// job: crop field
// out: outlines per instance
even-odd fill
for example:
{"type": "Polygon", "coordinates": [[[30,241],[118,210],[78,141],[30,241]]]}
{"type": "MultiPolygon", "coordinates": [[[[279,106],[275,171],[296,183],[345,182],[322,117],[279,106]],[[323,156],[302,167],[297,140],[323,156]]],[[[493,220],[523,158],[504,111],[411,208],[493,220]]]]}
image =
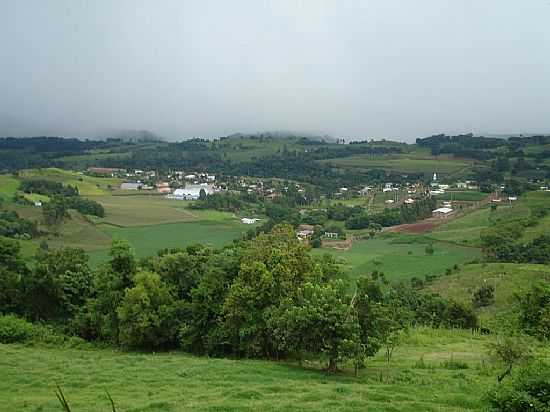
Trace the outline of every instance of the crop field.
{"type": "Polygon", "coordinates": [[[89,197],[102,204],[105,209],[105,218],[94,218],[95,223],[102,223],[115,226],[126,227],[155,225],[171,223],[209,221],[218,221],[235,220],[235,218],[231,213],[212,210],[196,210],[188,208],[192,202],[166,199],[164,196],[152,195],[137,195],[120,196],[107,196],[89,197]]]}
{"type": "Polygon", "coordinates": [[[516,293],[521,293],[527,289],[534,283],[538,281],[550,281],[550,266],[535,264],[491,263],[487,264],[477,264],[465,265],[451,275],[438,278],[428,287],[429,291],[438,293],[444,297],[451,298],[471,305],[472,296],[475,290],[486,284],[495,286],[495,303],[478,311],[483,326],[497,330],[504,325],[508,327],[513,320],[513,314],[518,312],[515,307],[516,301],[516,293]]]}
{"type": "Polygon", "coordinates": [[[49,180],[69,185],[78,187],[80,195],[87,196],[101,195],[108,194],[112,188],[119,186],[122,180],[117,178],[104,178],[81,175],[75,172],[52,168],[40,169],[24,170],[19,173],[19,177],[26,179],[40,179],[49,180]]]}
{"type": "Polygon", "coordinates": [[[454,201],[459,201],[476,202],[485,199],[489,194],[477,191],[448,191],[443,194],[434,196],[437,200],[454,201]]]}
{"type": "Polygon", "coordinates": [[[471,167],[472,163],[462,160],[454,159],[422,158],[406,157],[406,155],[400,156],[380,156],[374,157],[370,155],[358,155],[349,157],[324,160],[322,162],[329,163],[339,167],[343,167],[365,169],[380,169],[410,173],[416,173],[431,174],[435,172],[439,175],[451,175],[459,172],[466,168],[471,167]]]}
{"type": "MultiPolygon", "coordinates": [[[[118,227],[101,225],[101,232],[110,239],[124,239],[129,242],[138,257],[143,257],[153,255],[163,248],[184,247],[199,243],[209,247],[220,248],[238,238],[255,225],[244,225],[236,219],[231,218],[212,220],[205,220],[134,227],[118,227]]],[[[94,266],[108,259],[108,249],[89,252],[90,263],[94,266]]]]}
{"type": "Polygon", "coordinates": [[[343,263],[343,267],[353,282],[359,275],[369,274],[376,270],[384,273],[387,279],[391,281],[407,281],[413,277],[424,278],[424,275],[436,275],[444,273],[446,269],[451,268],[455,264],[461,264],[479,258],[481,252],[477,249],[439,242],[434,243],[434,255],[427,255],[425,251],[427,243],[415,241],[413,238],[404,236],[393,236],[391,237],[380,237],[368,240],[362,240],[354,242],[352,248],[348,251],[328,249],[313,249],[315,254],[328,253],[336,257],[339,262],[343,263]]]}
{"type": "MultiPolygon", "coordinates": [[[[321,371],[317,362],[306,362],[302,368],[293,363],[264,361],[203,358],[176,352],[150,354],[121,352],[110,349],[55,347],[33,347],[13,344],[0,346],[0,368],[2,372],[0,383],[0,402],[4,412],[57,412],[61,410],[54,393],[57,384],[61,387],[70,406],[76,412],[102,412],[111,408],[105,390],[113,397],[117,410],[138,412],[217,411],[388,411],[485,411],[484,395],[495,383],[495,376],[502,369],[493,363],[487,354],[487,345],[493,338],[464,331],[420,328],[411,330],[395,353],[389,366],[384,361],[381,353],[369,360],[356,379],[350,369],[328,376],[321,371]],[[449,360],[463,365],[460,370],[448,365],[449,360]]],[[[540,347],[541,356],[548,354],[540,347]]]]}

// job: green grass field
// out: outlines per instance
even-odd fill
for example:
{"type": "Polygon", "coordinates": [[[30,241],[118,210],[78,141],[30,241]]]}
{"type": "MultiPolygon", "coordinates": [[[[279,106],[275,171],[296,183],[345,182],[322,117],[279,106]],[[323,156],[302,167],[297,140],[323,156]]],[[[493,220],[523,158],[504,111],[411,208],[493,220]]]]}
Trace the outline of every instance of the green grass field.
{"type": "Polygon", "coordinates": [[[329,163],[338,167],[365,169],[381,169],[406,173],[416,173],[431,174],[435,172],[442,176],[455,174],[466,168],[471,167],[472,163],[463,160],[448,158],[441,158],[430,157],[422,158],[412,157],[408,154],[402,155],[394,155],[382,156],[360,155],[342,158],[323,160],[322,162],[329,163]]]}
{"type": "MultiPolygon", "coordinates": [[[[85,349],[0,345],[0,403],[4,412],[59,412],[61,408],[54,394],[56,384],[61,386],[72,410],[76,412],[102,412],[111,409],[105,391],[109,391],[119,411],[133,412],[222,411],[411,411],[443,411],[452,412],[485,410],[484,394],[495,382],[498,370],[487,355],[487,345],[493,338],[458,330],[435,330],[422,328],[412,330],[395,352],[389,367],[384,363],[381,352],[367,363],[357,379],[349,368],[336,375],[328,376],[320,370],[318,362],[306,363],[302,368],[293,363],[247,360],[213,359],[190,356],[182,353],[126,353],[108,349],[85,349]],[[444,362],[451,360],[464,363],[466,368],[458,370],[447,367],[444,362]]],[[[540,349],[544,357],[548,352],[540,349]]]]}
{"type": "MultiPolygon", "coordinates": [[[[146,226],[121,228],[104,225],[100,231],[110,239],[124,239],[128,241],[135,251],[138,257],[143,257],[153,255],[160,249],[164,248],[183,247],[198,243],[215,248],[220,248],[238,238],[247,230],[255,225],[244,225],[234,218],[226,220],[206,220],[194,222],[161,224],[146,226]]],[[[108,249],[90,253],[91,262],[94,266],[108,258],[108,249]]]]}
{"type": "Polygon", "coordinates": [[[436,275],[444,273],[447,268],[451,268],[455,264],[461,264],[479,258],[480,254],[478,249],[454,245],[441,242],[434,242],[435,253],[429,256],[425,252],[426,243],[413,242],[409,244],[405,237],[380,237],[375,239],[356,241],[350,250],[345,251],[329,249],[313,249],[313,253],[317,254],[328,253],[336,257],[338,261],[343,262],[343,267],[350,276],[350,280],[355,280],[358,276],[369,274],[375,270],[383,272],[389,281],[407,281],[414,276],[422,278],[426,275],[436,275]]]}
{"type": "Polygon", "coordinates": [[[15,178],[10,175],[5,175],[0,175],[0,199],[2,199],[9,202],[16,192],[19,186],[19,181],[15,178]]]}
{"type": "Polygon", "coordinates": [[[448,191],[443,194],[434,196],[438,200],[446,200],[474,202],[481,201],[489,195],[486,193],[475,191],[448,191]]]}
{"type": "Polygon", "coordinates": [[[80,195],[85,196],[103,195],[109,193],[111,189],[119,186],[122,180],[117,178],[105,178],[88,176],[79,174],[76,172],[53,168],[48,168],[46,169],[38,169],[24,170],[19,173],[19,176],[24,179],[42,179],[49,180],[69,185],[78,187],[80,195]]]}
{"type": "Polygon", "coordinates": [[[514,314],[518,312],[515,307],[516,299],[515,294],[525,292],[535,281],[545,281],[550,282],[550,267],[545,265],[529,264],[497,263],[490,264],[479,264],[465,265],[458,271],[448,276],[442,276],[428,287],[429,291],[438,293],[442,296],[466,303],[471,304],[472,296],[475,290],[486,284],[495,286],[495,301],[493,305],[478,310],[482,325],[491,329],[498,330],[513,325],[514,314]]]}

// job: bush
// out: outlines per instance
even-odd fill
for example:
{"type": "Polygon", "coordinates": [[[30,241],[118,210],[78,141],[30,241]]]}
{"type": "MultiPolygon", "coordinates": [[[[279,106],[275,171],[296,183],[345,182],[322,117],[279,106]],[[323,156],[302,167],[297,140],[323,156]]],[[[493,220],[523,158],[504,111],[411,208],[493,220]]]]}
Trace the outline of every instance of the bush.
{"type": "Polygon", "coordinates": [[[0,343],[6,344],[9,343],[16,343],[23,342],[31,338],[33,334],[33,325],[25,320],[12,315],[0,316],[0,343]]]}
{"type": "Polygon", "coordinates": [[[499,385],[488,393],[487,397],[492,410],[502,412],[533,411],[534,412],[546,412],[550,411],[550,365],[540,362],[535,362],[522,369],[513,379],[499,385]]]}
{"type": "Polygon", "coordinates": [[[472,299],[472,303],[475,308],[478,308],[488,306],[494,303],[494,292],[495,288],[491,285],[484,285],[477,289],[474,293],[472,299]]]}

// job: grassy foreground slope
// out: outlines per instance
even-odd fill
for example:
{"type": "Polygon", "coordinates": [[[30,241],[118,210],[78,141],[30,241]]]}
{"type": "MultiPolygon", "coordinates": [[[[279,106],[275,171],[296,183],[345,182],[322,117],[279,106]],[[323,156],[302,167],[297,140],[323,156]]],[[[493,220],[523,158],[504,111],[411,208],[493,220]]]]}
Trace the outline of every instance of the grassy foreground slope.
{"type": "Polygon", "coordinates": [[[279,362],[199,358],[180,353],[147,354],[118,352],[113,350],[30,347],[19,345],[0,345],[0,402],[3,411],[27,411],[56,412],[61,410],[53,392],[57,382],[62,388],[74,412],[109,411],[109,405],[105,393],[106,388],[115,401],[118,409],[125,412],[222,411],[445,411],[451,412],[484,410],[484,394],[494,383],[498,365],[493,365],[487,355],[486,345],[492,338],[463,331],[416,329],[411,332],[403,344],[396,349],[390,367],[386,366],[381,353],[369,362],[366,369],[361,370],[357,379],[350,370],[329,377],[314,363],[301,368],[296,365],[279,362]]]}

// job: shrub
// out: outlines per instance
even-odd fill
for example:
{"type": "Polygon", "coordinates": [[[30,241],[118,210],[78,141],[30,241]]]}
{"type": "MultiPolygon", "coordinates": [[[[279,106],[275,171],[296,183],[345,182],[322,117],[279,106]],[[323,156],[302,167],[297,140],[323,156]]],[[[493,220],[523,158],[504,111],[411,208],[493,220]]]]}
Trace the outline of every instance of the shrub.
{"type": "Polygon", "coordinates": [[[535,362],[520,370],[514,378],[497,386],[488,393],[487,397],[492,410],[502,412],[532,411],[535,412],[546,412],[550,411],[550,365],[540,362],[535,362]]]}
{"type": "Polygon", "coordinates": [[[473,306],[477,308],[482,307],[488,306],[494,303],[494,292],[495,288],[491,285],[483,285],[473,293],[472,302],[473,306]]]}
{"type": "Polygon", "coordinates": [[[14,343],[23,342],[32,337],[33,331],[33,325],[25,320],[12,315],[0,316],[0,343],[6,344],[7,343],[14,343]]]}

